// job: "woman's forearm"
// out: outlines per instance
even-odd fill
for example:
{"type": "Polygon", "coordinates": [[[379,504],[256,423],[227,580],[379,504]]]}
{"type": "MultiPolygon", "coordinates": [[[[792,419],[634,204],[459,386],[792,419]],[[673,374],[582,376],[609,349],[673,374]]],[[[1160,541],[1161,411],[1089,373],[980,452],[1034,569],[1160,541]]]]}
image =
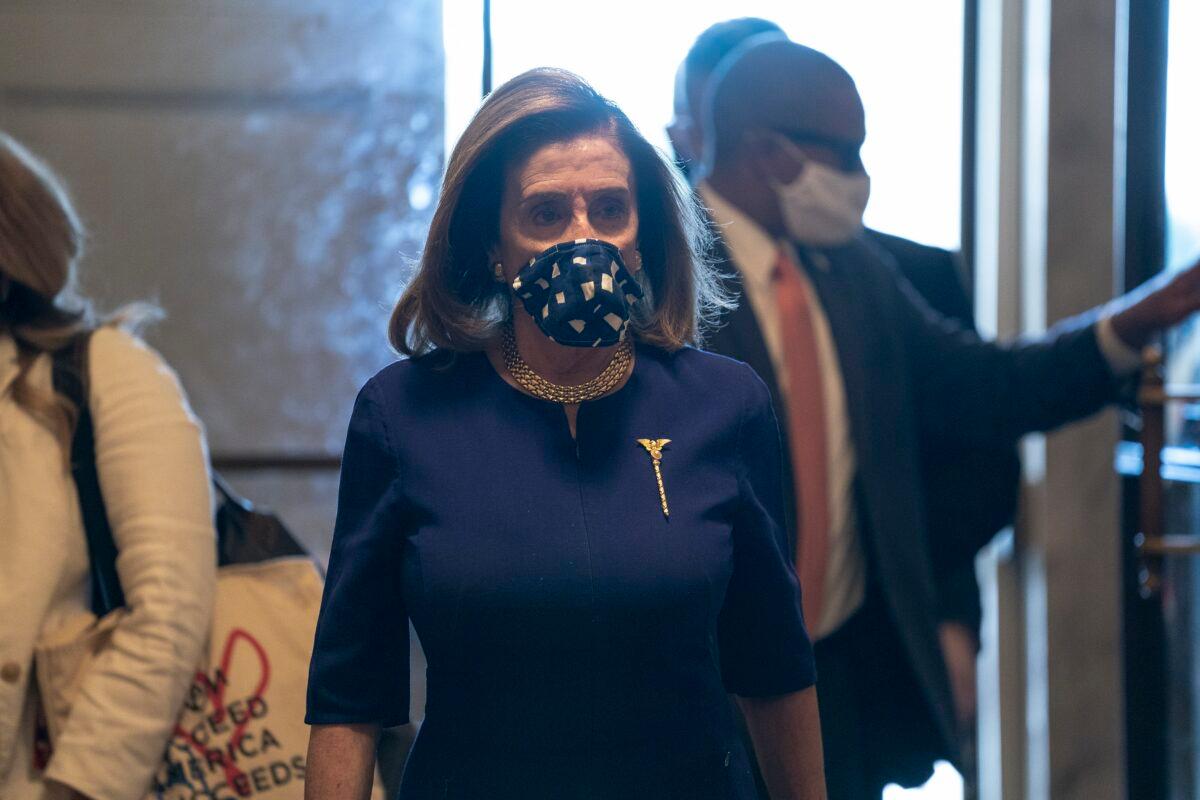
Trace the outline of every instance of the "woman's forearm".
{"type": "Polygon", "coordinates": [[[772,800],[826,800],[823,754],[816,689],[811,687],[799,692],[767,698],[738,698],[756,751],[760,768],[772,800]]]}
{"type": "Polygon", "coordinates": [[[378,725],[362,724],[344,725],[315,725],[311,728],[305,776],[305,800],[369,800],[372,788],[377,740],[380,729],[378,725]]]}

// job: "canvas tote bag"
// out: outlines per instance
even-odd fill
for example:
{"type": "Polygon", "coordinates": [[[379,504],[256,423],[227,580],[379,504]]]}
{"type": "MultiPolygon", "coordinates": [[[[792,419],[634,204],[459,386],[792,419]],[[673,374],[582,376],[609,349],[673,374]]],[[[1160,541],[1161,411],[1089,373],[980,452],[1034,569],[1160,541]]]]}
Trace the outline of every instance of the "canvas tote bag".
{"type": "Polygon", "coordinates": [[[241,797],[302,798],[308,731],[303,719],[310,654],[322,592],[322,583],[310,559],[295,557],[223,567],[219,573],[213,627],[206,664],[195,675],[157,777],[152,798],[241,797]]]}
{"type": "MultiPolygon", "coordinates": [[[[309,660],[323,583],[312,561],[304,557],[286,557],[257,563],[228,565],[219,570],[213,624],[207,653],[196,672],[148,798],[302,798],[308,730],[303,720],[309,660]]],[[[51,747],[68,719],[72,701],[92,661],[102,652],[126,609],[112,611],[82,629],[69,630],[38,645],[35,652],[37,676],[51,747]]]]}

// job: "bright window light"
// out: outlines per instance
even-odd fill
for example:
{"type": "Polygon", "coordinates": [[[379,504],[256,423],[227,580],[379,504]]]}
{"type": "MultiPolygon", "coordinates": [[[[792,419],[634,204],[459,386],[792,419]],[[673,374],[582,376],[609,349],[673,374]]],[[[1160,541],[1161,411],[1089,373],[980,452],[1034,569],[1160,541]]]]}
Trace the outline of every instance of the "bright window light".
{"type": "Polygon", "coordinates": [[[934,773],[923,786],[911,789],[904,789],[894,784],[885,787],[882,800],[962,800],[964,793],[963,779],[950,763],[940,760],[935,766],[934,773]]]}
{"type": "MultiPolygon", "coordinates": [[[[580,74],[621,107],[650,140],[667,150],[665,127],[671,118],[675,70],[697,35],[710,24],[735,15],[764,17],[779,23],[793,40],[822,50],[840,62],[856,80],[866,108],[868,135],[863,155],[873,179],[872,198],[865,218],[868,225],[927,243],[954,249],[960,244],[960,215],[963,5],[961,0],[926,0],[921,3],[883,3],[878,0],[841,0],[837,4],[815,0],[748,0],[732,5],[725,0],[692,0],[685,4],[647,2],[643,0],[610,0],[602,5],[496,0],[492,5],[495,85],[533,66],[559,66],[580,74]]],[[[447,77],[447,139],[454,142],[480,101],[481,4],[474,0],[444,4],[447,77]]]]}
{"type": "Polygon", "coordinates": [[[1196,146],[1200,133],[1200,110],[1196,102],[1197,89],[1200,85],[1200,51],[1195,46],[1194,37],[1200,26],[1200,2],[1176,0],[1169,5],[1170,20],[1169,27],[1165,174],[1167,205],[1167,265],[1169,269],[1179,269],[1191,263],[1200,251],[1200,186],[1196,182],[1200,172],[1200,149],[1196,146]]]}

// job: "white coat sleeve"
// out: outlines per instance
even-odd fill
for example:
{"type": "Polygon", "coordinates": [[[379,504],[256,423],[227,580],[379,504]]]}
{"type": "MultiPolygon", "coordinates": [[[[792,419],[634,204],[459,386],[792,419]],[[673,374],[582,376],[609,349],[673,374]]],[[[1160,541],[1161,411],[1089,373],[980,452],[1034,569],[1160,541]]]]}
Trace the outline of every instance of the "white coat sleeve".
{"type": "Polygon", "coordinates": [[[93,334],[90,353],[90,405],[94,421],[97,466],[108,515],[118,550],[117,567],[129,611],[83,684],[45,775],[94,798],[140,798],[146,793],[162,756],[207,639],[213,605],[216,557],[207,456],[202,427],[190,410],[176,376],[157,354],[128,334],[106,327],[93,334]]]}

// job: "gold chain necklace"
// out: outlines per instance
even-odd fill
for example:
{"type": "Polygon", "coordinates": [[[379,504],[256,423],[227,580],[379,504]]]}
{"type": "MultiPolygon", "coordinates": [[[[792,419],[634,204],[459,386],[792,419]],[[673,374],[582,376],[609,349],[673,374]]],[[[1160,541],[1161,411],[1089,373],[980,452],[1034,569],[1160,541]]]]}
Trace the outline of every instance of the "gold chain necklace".
{"type": "Polygon", "coordinates": [[[508,372],[521,387],[537,398],[564,404],[576,404],[598,398],[615,389],[622,379],[633,357],[633,347],[631,341],[627,339],[618,346],[610,362],[598,376],[578,386],[565,386],[552,383],[536,373],[519,354],[512,326],[507,324],[504,329],[502,339],[502,349],[505,366],[508,372]]]}

